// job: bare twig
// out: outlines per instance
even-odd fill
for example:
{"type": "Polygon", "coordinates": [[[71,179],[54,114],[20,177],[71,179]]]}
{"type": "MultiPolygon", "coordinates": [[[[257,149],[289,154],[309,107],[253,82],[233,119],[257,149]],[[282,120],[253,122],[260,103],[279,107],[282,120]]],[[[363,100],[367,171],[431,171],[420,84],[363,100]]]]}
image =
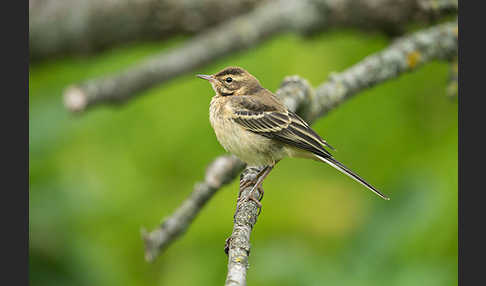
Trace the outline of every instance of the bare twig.
{"type": "MultiPolygon", "coordinates": [[[[448,59],[457,55],[457,22],[454,21],[411,34],[398,40],[382,51],[369,56],[341,73],[333,75],[330,80],[314,90],[307,81],[297,76],[286,77],[276,93],[289,109],[295,111],[307,121],[311,123],[354,95],[375,85],[397,77],[406,72],[413,71],[425,63],[439,59],[448,59]]],[[[256,221],[258,213],[256,204],[250,201],[238,208],[235,214],[235,227],[232,235],[227,244],[230,255],[229,268],[229,281],[237,281],[235,277],[246,276],[242,269],[246,269],[247,259],[237,261],[233,259],[241,256],[243,250],[249,253],[249,234],[246,230],[251,230],[256,221]],[[246,218],[241,220],[236,218],[246,218]]],[[[149,234],[144,235],[146,246],[150,254],[146,256],[149,260],[153,260],[161,248],[165,246],[176,237],[173,230],[168,229],[163,225],[149,234]]],[[[186,208],[181,207],[166,221],[171,220],[175,223],[182,223],[181,227],[172,227],[177,229],[177,234],[183,233],[191,221],[213,194],[217,191],[216,187],[206,191],[201,204],[189,209],[190,219],[185,219],[181,222],[176,222],[182,217],[186,217],[186,208]]],[[[217,178],[225,178],[223,182],[228,182],[235,178],[244,164],[240,163],[239,167],[229,167],[228,169],[218,168],[217,178]]],[[[231,157],[218,157],[215,162],[222,165],[233,166],[240,160],[231,157]]],[[[252,181],[255,172],[246,168],[241,177],[240,182],[252,181]]],[[[213,171],[208,167],[206,178],[213,171]]],[[[219,187],[223,184],[214,184],[219,187]]],[[[235,285],[245,285],[240,283],[235,285]]]]}
{"type": "Polygon", "coordinates": [[[268,38],[285,31],[292,31],[303,34],[319,31],[329,27],[348,26],[389,31],[402,29],[404,25],[414,19],[435,13],[448,10],[441,6],[436,9],[426,8],[418,4],[426,0],[366,0],[362,1],[346,0],[276,0],[269,1],[248,13],[227,21],[203,34],[199,35],[183,45],[168,52],[156,55],[118,74],[92,80],[67,88],[64,94],[66,107],[70,110],[78,112],[95,105],[102,103],[120,103],[135,97],[142,91],[211,62],[228,54],[247,49],[262,42],[268,38]]]}

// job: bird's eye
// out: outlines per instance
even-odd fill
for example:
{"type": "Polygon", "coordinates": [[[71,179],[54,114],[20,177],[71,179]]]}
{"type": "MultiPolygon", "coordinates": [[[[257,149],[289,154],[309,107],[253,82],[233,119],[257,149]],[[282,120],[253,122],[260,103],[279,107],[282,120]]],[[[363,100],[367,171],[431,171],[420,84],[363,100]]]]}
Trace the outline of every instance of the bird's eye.
{"type": "Polygon", "coordinates": [[[228,77],[224,80],[228,83],[231,83],[233,79],[230,77],[228,77]]]}

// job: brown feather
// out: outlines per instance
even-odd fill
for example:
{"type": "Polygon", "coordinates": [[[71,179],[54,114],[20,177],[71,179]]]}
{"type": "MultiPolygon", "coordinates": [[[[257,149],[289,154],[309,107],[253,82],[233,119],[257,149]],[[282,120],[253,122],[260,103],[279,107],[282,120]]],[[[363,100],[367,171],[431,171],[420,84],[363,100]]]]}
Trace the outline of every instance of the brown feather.
{"type": "Polygon", "coordinates": [[[323,156],[332,156],[324,147],[326,143],[307,123],[296,114],[288,110],[270,91],[264,89],[258,93],[253,95],[233,97],[230,100],[234,114],[233,120],[245,128],[249,131],[259,134],[267,138],[274,139],[286,144],[323,156]]]}

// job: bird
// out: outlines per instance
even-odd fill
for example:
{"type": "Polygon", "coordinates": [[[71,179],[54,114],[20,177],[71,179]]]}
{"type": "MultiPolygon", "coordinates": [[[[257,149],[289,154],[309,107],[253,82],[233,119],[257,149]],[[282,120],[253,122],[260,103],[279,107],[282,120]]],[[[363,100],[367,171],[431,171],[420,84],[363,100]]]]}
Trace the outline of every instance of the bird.
{"type": "Polygon", "coordinates": [[[212,75],[199,74],[195,76],[209,81],[215,93],[210,102],[209,113],[210,123],[220,144],[228,152],[236,156],[249,166],[259,167],[264,166],[255,178],[256,182],[245,200],[251,199],[261,208],[260,202],[252,195],[257,188],[263,193],[261,186],[263,181],[278,162],[285,157],[289,157],[311,159],[326,163],[350,177],[385,200],[389,200],[389,198],[333,157],[326,148],[335,149],[320,136],[300,117],[294,112],[290,110],[270,91],[262,86],[257,78],[241,67],[229,66],[212,75]]]}

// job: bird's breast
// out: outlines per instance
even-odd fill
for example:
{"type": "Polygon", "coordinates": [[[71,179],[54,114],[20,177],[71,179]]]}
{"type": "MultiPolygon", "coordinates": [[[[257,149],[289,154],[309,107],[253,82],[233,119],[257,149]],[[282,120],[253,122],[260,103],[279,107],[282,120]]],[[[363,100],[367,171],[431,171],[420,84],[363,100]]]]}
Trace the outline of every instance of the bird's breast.
{"type": "Polygon", "coordinates": [[[214,97],[210,105],[210,122],[212,127],[219,142],[225,150],[235,155],[245,162],[249,165],[254,166],[271,165],[286,155],[281,144],[256,133],[250,132],[234,121],[231,109],[222,98],[214,97]]]}

